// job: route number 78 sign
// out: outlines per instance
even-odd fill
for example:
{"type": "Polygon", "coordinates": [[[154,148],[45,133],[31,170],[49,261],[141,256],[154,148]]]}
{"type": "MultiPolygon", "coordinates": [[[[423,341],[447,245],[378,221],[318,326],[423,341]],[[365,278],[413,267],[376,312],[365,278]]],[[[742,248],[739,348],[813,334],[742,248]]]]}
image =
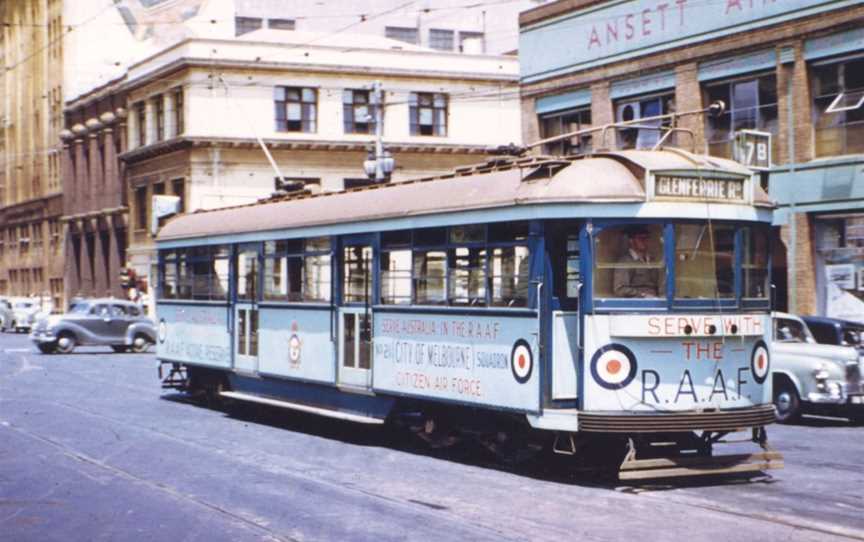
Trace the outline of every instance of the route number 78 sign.
{"type": "Polygon", "coordinates": [[[770,168],[771,164],[771,133],[749,130],[740,130],[735,133],[733,144],[733,159],[745,166],[757,170],[762,170],[770,168]]]}

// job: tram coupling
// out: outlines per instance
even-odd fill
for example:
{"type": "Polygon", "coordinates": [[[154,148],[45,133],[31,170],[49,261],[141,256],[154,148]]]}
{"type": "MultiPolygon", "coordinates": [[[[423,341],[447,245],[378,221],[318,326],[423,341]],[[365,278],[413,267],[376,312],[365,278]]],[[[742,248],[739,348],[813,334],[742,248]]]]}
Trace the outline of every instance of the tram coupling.
{"type": "Polygon", "coordinates": [[[752,473],[785,467],[782,453],[770,449],[767,443],[767,432],[763,427],[752,428],[752,438],[735,441],[723,440],[728,433],[718,433],[706,432],[698,437],[694,435],[688,450],[673,457],[657,457],[656,450],[668,446],[680,447],[679,441],[667,442],[661,440],[643,441],[628,437],[626,454],[620,465],[618,475],[619,480],[626,481],[696,476],[752,473]],[[721,455],[712,455],[714,443],[753,442],[761,446],[762,452],[721,455]]]}
{"type": "Polygon", "coordinates": [[[162,389],[172,389],[182,391],[187,390],[189,381],[185,367],[177,363],[160,363],[158,370],[158,375],[161,382],[162,389]],[[166,365],[170,365],[167,369],[167,374],[163,374],[166,365]]]}

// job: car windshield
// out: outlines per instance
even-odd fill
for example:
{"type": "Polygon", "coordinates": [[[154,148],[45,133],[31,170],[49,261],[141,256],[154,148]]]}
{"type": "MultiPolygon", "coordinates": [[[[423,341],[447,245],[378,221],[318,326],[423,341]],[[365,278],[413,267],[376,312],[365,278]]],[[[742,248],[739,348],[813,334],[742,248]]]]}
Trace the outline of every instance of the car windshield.
{"type": "Polygon", "coordinates": [[[780,318],[775,321],[775,340],[782,342],[798,342],[800,343],[815,342],[815,341],[804,323],[793,319],[780,318]]]}

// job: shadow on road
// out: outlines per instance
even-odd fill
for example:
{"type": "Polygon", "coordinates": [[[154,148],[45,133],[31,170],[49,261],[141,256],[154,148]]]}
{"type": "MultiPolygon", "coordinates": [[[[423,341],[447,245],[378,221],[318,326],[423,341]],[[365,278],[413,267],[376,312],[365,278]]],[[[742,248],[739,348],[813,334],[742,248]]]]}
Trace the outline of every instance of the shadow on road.
{"type": "Polygon", "coordinates": [[[490,469],[553,483],[585,486],[624,492],[636,493],[698,487],[729,486],[758,483],[771,484],[778,480],[764,473],[729,475],[710,475],[662,480],[658,479],[628,483],[619,481],[615,473],[616,469],[595,469],[577,468],[573,459],[545,450],[529,460],[515,464],[502,463],[495,455],[474,440],[464,439],[448,447],[432,448],[409,431],[392,425],[370,426],[252,403],[219,401],[208,403],[205,398],[194,398],[182,393],[168,393],[160,397],[164,400],[192,406],[209,408],[220,411],[232,419],[310,435],[357,446],[385,448],[486,469],[490,469]]]}

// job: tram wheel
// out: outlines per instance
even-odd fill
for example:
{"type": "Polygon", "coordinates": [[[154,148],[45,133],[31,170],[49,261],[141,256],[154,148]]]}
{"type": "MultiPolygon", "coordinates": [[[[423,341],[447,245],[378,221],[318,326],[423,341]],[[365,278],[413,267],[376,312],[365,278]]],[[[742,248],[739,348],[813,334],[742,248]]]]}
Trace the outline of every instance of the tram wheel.
{"type": "Polygon", "coordinates": [[[62,332],[58,338],[57,343],[56,350],[63,354],[68,354],[72,352],[75,348],[77,344],[75,337],[72,333],[68,332],[62,332]]]}
{"type": "Polygon", "coordinates": [[[776,410],[776,418],[779,423],[793,423],[799,420],[801,415],[801,402],[797,390],[792,382],[785,378],[781,378],[774,381],[774,403],[776,410]]]}

